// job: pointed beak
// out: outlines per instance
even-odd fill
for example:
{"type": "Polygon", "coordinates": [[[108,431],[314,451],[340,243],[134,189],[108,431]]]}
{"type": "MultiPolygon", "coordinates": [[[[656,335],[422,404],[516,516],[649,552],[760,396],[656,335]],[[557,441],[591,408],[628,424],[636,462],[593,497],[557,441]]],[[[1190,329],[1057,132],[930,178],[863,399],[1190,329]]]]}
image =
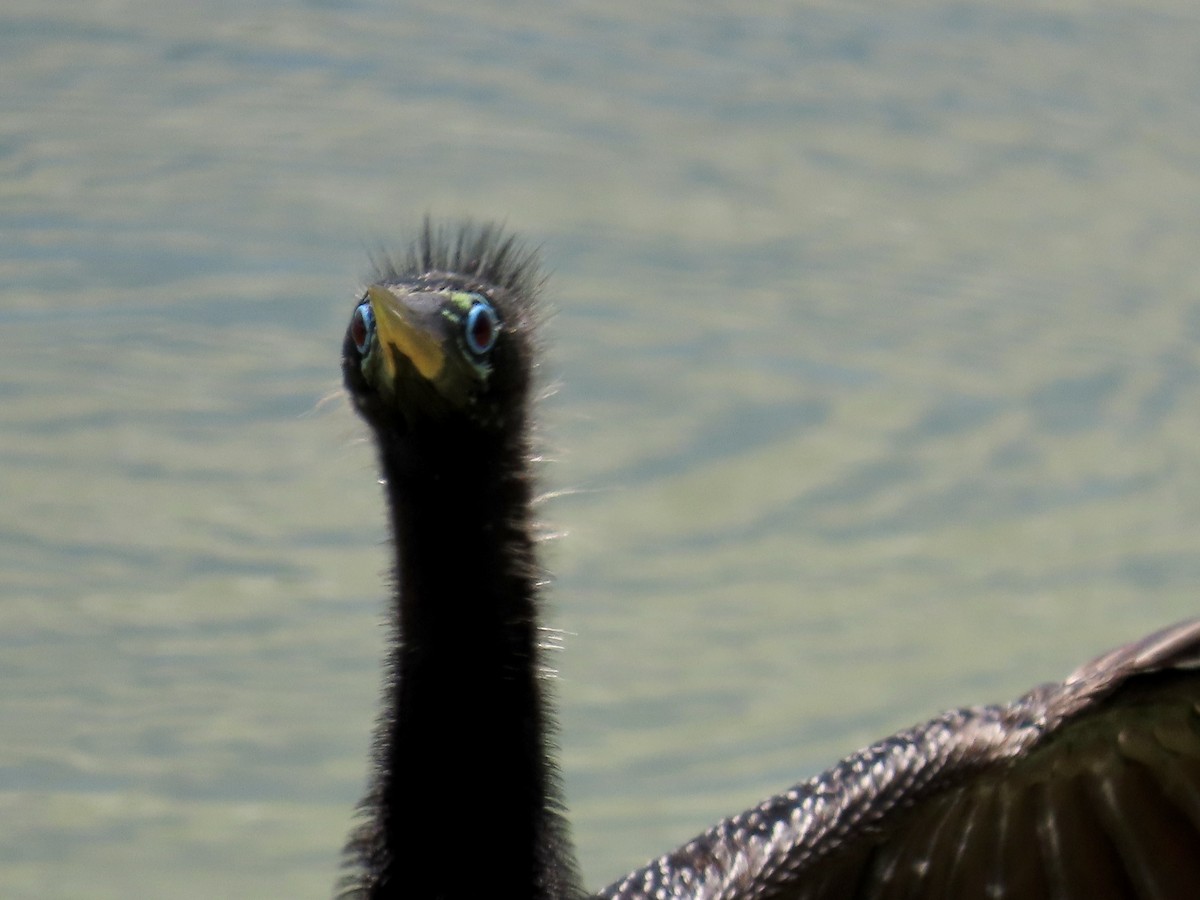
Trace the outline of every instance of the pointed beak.
{"type": "Polygon", "coordinates": [[[408,359],[423,378],[432,382],[442,374],[446,361],[441,335],[444,326],[439,314],[436,294],[404,292],[402,288],[392,289],[382,285],[373,285],[366,290],[375,320],[377,335],[384,352],[383,361],[389,382],[394,383],[397,375],[397,353],[408,359]]]}

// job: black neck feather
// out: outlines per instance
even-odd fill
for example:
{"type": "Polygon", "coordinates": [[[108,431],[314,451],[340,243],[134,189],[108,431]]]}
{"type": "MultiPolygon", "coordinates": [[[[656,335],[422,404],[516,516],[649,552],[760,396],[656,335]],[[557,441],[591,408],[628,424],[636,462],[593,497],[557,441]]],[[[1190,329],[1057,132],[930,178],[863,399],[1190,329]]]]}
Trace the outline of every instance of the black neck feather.
{"type": "Polygon", "coordinates": [[[536,597],[539,578],[530,516],[531,492],[524,422],[511,422],[498,431],[442,423],[422,431],[378,435],[396,546],[396,637],[387,710],[381,725],[376,789],[367,801],[374,818],[358,835],[355,848],[367,869],[368,895],[421,898],[494,897],[553,898],[577,896],[578,880],[553,768],[545,748],[552,725],[545,701],[546,681],[540,678],[536,597]]]}

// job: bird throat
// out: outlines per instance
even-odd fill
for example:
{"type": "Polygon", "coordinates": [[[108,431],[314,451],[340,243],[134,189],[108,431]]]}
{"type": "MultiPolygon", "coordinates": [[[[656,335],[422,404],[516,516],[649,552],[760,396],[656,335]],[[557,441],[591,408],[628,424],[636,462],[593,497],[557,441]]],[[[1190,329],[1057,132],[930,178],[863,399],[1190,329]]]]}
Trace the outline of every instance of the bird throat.
{"type": "MultiPolygon", "coordinates": [[[[494,435],[454,435],[440,428],[433,437],[409,432],[383,454],[396,545],[396,635],[388,690],[390,708],[381,722],[375,801],[378,832],[369,839],[382,863],[382,879],[401,879],[404,896],[508,896],[506,885],[527,895],[529,884],[545,880],[546,874],[575,871],[546,748],[549,725],[538,659],[536,608],[537,574],[529,506],[532,495],[522,445],[494,435]],[[487,822],[496,830],[472,846],[472,865],[464,867],[453,838],[472,822],[487,822]],[[462,881],[462,890],[447,891],[447,871],[462,881]]],[[[549,886],[544,896],[563,896],[565,888],[549,886]]]]}

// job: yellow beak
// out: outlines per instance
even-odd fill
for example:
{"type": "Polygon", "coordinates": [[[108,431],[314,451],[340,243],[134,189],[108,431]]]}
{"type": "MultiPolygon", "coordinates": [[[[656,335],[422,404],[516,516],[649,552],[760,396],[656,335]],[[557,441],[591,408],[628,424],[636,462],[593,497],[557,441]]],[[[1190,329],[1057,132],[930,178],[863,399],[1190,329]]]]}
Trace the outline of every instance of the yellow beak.
{"type": "Polygon", "coordinates": [[[384,364],[389,380],[394,382],[396,375],[395,351],[403,354],[426,380],[433,381],[441,374],[445,366],[445,355],[441,344],[406,306],[402,298],[386,287],[378,285],[367,288],[367,294],[375,320],[376,329],[381,345],[384,349],[384,364]]]}

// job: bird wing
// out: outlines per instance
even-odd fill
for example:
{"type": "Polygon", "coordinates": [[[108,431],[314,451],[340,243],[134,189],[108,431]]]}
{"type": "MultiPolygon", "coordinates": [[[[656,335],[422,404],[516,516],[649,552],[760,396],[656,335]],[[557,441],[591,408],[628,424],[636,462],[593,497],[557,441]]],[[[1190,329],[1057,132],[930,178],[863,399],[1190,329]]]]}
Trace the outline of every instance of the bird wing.
{"type": "Polygon", "coordinates": [[[1091,661],[1060,683],[1040,686],[1009,705],[955,710],[855,753],[829,771],[728,820],[607,889],[603,897],[683,897],[708,900],[847,900],[851,898],[1081,898],[1200,898],[1200,619],[1170,627],[1091,661]]]}

